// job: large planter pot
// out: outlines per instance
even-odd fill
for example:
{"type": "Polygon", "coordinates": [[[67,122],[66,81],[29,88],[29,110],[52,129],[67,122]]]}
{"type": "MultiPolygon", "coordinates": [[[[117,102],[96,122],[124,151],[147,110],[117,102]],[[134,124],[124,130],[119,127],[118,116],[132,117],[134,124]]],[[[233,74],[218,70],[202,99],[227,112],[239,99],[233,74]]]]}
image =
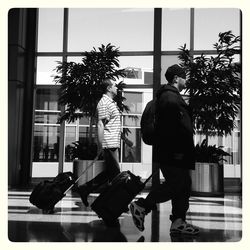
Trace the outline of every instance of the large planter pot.
{"type": "MultiPolygon", "coordinates": [[[[104,170],[104,161],[99,160],[101,161],[96,161],[93,165],[93,166],[88,169],[79,180],[77,184],[78,186],[83,184],[92,179],[104,170]]],[[[93,162],[90,160],[74,160],[73,163],[73,173],[76,178],[78,178],[83,171],[87,169],[87,167],[93,162]]]]}
{"type": "Polygon", "coordinates": [[[192,195],[201,196],[224,196],[224,182],[223,165],[220,165],[216,163],[203,163],[197,162],[195,166],[195,170],[191,171],[192,186],[191,191],[192,195]]]}

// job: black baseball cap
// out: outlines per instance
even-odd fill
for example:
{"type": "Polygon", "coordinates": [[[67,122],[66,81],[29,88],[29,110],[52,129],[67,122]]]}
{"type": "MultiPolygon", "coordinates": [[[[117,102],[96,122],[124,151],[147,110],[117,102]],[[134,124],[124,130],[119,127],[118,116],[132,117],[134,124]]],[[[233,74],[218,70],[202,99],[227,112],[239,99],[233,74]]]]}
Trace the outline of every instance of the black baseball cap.
{"type": "Polygon", "coordinates": [[[172,80],[174,77],[176,75],[184,79],[186,79],[186,73],[184,69],[184,68],[177,64],[175,64],[171,66],[166,70],[165,76],[168,81],[172,81],[172,80]]]}

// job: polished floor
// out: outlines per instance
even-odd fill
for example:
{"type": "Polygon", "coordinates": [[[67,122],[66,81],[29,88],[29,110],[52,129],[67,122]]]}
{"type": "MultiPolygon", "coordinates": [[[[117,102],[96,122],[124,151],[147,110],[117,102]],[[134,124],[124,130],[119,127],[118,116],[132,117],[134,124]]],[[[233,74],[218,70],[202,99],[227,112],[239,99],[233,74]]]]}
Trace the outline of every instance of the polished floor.
{"type": "MultiPolygon", "coordinates": [[[[241,240],[242,234],[242,201],[240,195],[225,195],[224,198],[212,197],[191,197],[190,202],[190,208],[188,212],[187,221],[200,228],[200,234],[197,236],[179,236],[171,237],[169,233],[170,226],[169,215],[171,211],[171,203],[167,202],[159,205],[158,210],[153,212],[146,217],[145,222],[145,229],[142,233],[134,226],[130,212],[121,215],[119,219],[120,226],[111,228],[105,226],[101,219],[89,208],[83,207],[79,197],[75,194],[70,193],[61,201],[56,206],[55,214],[50,215],[42,214],[41,211],[29,203],[30,191],[18,191],[10,190],[8,193],[8,232],[9,240],[15,242],[236,242],[241,240]]],[[[89,201],[94,200],[97,194],[92,194],[89,201]]],[[[142,193],[137,197],[144,197],[147,193],[142,193]]]]}

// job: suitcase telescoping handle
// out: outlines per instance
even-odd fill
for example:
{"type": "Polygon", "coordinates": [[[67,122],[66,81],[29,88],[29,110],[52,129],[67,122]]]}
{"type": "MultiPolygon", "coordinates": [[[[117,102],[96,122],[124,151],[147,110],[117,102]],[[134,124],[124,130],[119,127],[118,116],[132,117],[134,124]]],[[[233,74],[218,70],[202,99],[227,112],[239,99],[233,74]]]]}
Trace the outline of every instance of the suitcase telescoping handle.
{"type": "Polygon", "coordinates": [[[86,171],[92,167],[98,159],[101,154],[102,150],[100,150],[97,154],[96,156],[86,168],[79,176],[74,182],[64,193],[65,194],[75,185],[86,172],[86,171]]]}

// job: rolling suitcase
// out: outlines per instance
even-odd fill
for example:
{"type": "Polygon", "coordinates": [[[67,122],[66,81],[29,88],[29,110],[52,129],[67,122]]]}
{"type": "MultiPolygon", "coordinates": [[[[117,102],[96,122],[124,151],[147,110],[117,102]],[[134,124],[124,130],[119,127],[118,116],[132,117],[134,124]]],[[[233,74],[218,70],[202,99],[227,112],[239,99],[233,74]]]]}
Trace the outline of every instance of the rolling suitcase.
{"type": "Polygon", "coordinates": [[[112,225],[122,213],[128,211],[128,206],[131,201],[135,198],[135,196],[143,190],[146,184],[156,172],[152,174],[143,182],[141,181],[141,177],[135,175],[129,171],[123,171],[115,177],[109,185],[95,200],[91,205],[92,210],[108,225],[112,225]]]}
{"type": "Polygon", "coordinates": [[[93,166],[96,161],[98,160],[100,153],[98,153],[96,157],[89,165],[79,176],[76,180],[72,172],[66,172],[58,174],[53,180],[46,180],[41,182],[36,185],[31,194],[29,198],[30,203],[43,210],[44,213],[53,213],[54,206],[63,198],[66,194],[79,180],[88,169],[93,166]]]}
{"type": "Polygon", "coordinates": [[[61,173],[56,176],[53,180],[46,180],[41,182],[36,185],[31,194],[29,198],[30,203],[43,210],[44,213],[53,213],[54,206],[65,196],[65,191],[74,183],[73,174],[74,173],[68,172],[64,172],[66,173],[61,173]]]}

